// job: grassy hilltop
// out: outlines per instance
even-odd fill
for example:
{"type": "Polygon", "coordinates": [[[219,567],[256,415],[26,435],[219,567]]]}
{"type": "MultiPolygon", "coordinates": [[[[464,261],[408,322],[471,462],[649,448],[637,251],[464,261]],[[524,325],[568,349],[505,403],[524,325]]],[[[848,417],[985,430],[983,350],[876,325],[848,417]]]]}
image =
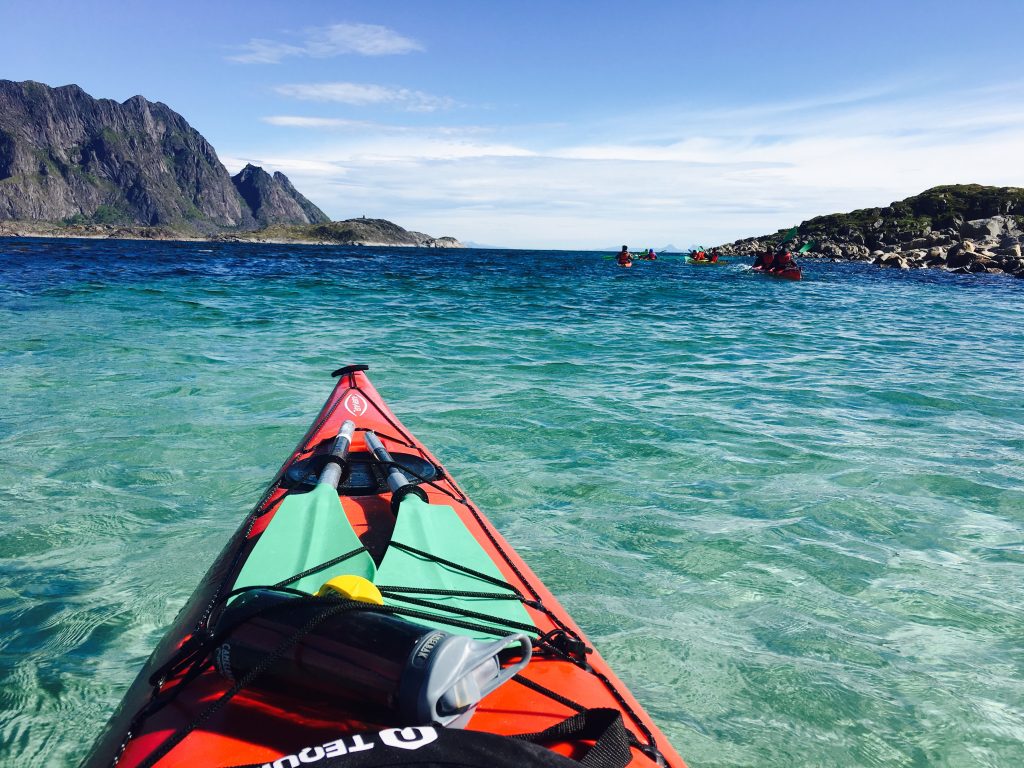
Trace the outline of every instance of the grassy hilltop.
{"type": "Polygon", "coordinates": [[[866,241],[880,236],[883,241],[909,235],[919,236],[935,230],[952,229],[959,231],[965,222],[1002,215],[1014,218],[1020,227],[1024,227],[1024,187],[993,187],[974,184],[938,186],[884,207],[858,209],[848,213],[837,213],[815,217],[800,224],[801,238],[856,240],[858,235],[866,241]]]}

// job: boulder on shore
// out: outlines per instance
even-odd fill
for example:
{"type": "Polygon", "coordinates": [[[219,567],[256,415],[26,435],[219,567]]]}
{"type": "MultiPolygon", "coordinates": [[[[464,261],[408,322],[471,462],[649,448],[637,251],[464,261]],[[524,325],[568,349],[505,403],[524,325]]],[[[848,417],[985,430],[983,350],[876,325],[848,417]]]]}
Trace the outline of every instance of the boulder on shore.
{"type": "MultiPolygon", "coordinates": [[[[1021,257],[1021,242],[1024,237],[1024,188],[1009,187],[1001,188],[976,185],[953,185],[933,188],[917,196],[893,203],[889,206],[818,217],[801,223],[799,229],[801,241],[815,240],[815,244],[805,257],[866,261],[885,267],[905,269],[916,268],[938,268],[961,274],[1011,274],[1024,277],[1024,261],[1021,257]]],[[[753,255],[778,242],[786,230],[780,229],[777,233],[744,239],[717,246],[722,255],[753,255]]]]}

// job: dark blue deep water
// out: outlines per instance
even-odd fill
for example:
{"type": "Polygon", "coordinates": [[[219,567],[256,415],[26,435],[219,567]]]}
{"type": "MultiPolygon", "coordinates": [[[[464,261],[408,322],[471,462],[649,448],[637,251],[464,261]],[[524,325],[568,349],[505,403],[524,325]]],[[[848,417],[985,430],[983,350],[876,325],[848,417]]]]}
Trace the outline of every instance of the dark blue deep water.
{"type": "Polygon", "coordinates": [[[623,270],[595,253],[393,249],[3,239],[0,255],[0,764],[23,766],[75,765],[198,580],[304,431],[332,387],[331,369],[362,361],[394,411],[439,457],[582,625],[687,760],[697,766],[1020,766],[1024,752],[1024,280],[809,262],[801,284],[752,276],[741,262],[706,268],[669,260],[623,270]]]}

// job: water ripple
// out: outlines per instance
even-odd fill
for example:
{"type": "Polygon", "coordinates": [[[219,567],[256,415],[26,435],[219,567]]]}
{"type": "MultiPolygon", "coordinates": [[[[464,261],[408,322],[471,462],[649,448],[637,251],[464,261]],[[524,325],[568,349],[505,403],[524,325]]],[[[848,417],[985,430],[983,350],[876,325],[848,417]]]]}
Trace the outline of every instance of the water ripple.
{"type": "Polygon", "coordinates": [[[0,638],[0,739],[21,766],[72,765],[79,759],[198,579],[316,412],[330,387],[329,370],[348,361],[372,364],[375,383],[401,417],[436,453],[564,603],[692,765],[1017,766],[1022,745],[1024,601],[1024,281],[922,272],[895,274],[856,264],[809,264],[803,284],[764,280],[733,264],[713,271],[665,261],[624,271],[591,254],[326,248],[216,244],[0,240],[0,452],[0,622],[9,629],[0,638]]]}

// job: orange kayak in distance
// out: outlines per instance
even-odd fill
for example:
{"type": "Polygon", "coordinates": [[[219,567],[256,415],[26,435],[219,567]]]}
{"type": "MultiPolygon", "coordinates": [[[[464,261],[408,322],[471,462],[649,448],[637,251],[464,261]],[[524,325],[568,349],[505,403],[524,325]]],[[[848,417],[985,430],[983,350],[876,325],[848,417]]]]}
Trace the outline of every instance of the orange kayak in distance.
{"type": "Polygon", "coordinates": [[[788,269],[781,271],[772,271],[766,270],[760,267],[753,267],[751,271],[758,274],[762,274],[767,276],[781,279],[796,280],[802,280],[802,271],[799,267],[788,269]]]}

